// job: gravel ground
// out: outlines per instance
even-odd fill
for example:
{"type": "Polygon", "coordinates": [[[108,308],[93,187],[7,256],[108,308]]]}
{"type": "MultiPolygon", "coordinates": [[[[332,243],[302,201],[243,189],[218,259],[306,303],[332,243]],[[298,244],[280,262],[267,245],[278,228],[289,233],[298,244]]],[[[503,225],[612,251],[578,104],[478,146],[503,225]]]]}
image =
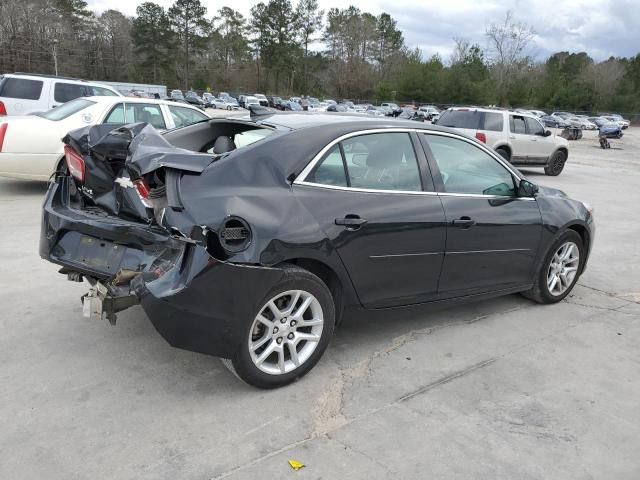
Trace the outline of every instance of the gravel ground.
{"type": "Polygon", "coordinates": [[[64,281],[54,265],[42,261],[37,253],[43,184],[0,179],[0,259],[3,274],[0,278],[0,425],[0,479],[209,479],[213,478],[388,479],[639,479],[640,471],[640,260],[637,251],[640,229],[637,209],[640,204],[640,128],[632,128],[607,151],[599,149],[594,131],[572,144],[568,164],[560,177],[545,177],[540,170],[524,170],[533,182],[556,187],[595,206],[598,232],[589,266],[572,295],[556,306],[538,306],[516,295],[436,312],[382,313],[344,322],[319,365],[299,383],[274,391],[259,391],[240,382],[214,358],[173,349],[159,337],[139,307],[121,313],[116,327],[83,319],[79,299],[88,287],[64,281]],[[286,462],[292,458],[307,465],[295,473],[286,462]]]}

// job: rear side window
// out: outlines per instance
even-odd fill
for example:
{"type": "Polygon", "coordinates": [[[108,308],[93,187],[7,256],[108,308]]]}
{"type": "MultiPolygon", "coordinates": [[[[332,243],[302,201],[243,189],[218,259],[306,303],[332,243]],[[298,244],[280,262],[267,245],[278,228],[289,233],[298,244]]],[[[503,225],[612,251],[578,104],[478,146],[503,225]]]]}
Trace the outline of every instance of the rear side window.
{"type": "Polygon", "coordinates": [[[347,139],[332,148],[305,180],[325,185],[345,186],[354,188],[389,191],[421,191],[422,187],[417,160],[409,134],[405,133],[381,133],[377,134],[367,134],[347,139]]]}
{"type": "Polygon", "coordinates": [[[30,100],[38,100],[41,95],[43,85],[43,81],[20,78],[6,77],[0,81],[0,97],[12,98],[30,100]]]}
{"type": "Polygon", "coordinates": [[[72,115],[81,111],[96,103],[82,98],[78,98],[58,107],[37,115],[52,121],[57,121],[65,119],[72,115]]]}
{"type": "Polygon", "coordinates": [[[165,129],[166,127],[165,121],[159,105],[154,104],[126,103],[126,122],[129,123],[144,122],[148,123],[157,129],[165,129]]]}
{"type": "Polygon", "coordinates": [[[499,131],[499,132],[503,131],[504,125],[503,119],[504,117],[502,113],[489,112],[485,112],[484,117],[484,130],[493,131],[499,131]]]}
{"type": "Polygon", "coordinates": [[[317,165],[309,176],[307,180],[311,182],[326,185],[348,187],[347,181],[346,170],[338,143],[325,155],[325,156],[319,164],[317,165]]]}
{"type": "Polygon", "coordinates": [[[468,110],[448,110],[442,113],[437,125],[442,126],[455,128],[474,129],[480,129],[480,123],[481,113],[476,111],[468,110]]]}

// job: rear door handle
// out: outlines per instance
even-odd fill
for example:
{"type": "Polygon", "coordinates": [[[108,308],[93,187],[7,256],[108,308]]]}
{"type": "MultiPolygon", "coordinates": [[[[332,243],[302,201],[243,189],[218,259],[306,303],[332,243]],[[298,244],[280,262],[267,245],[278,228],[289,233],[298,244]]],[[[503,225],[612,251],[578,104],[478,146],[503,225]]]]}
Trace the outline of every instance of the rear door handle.
{"type": "Polygon", "coordinates": [[[336,225],[344,226],[348,229],[353,230],[357,230],[363,225],[367,223],[367,220],[361,218],[357,215],[352,214],[348,214],[343,218],[336,218],[335,221],[336,225]]]}
{"type": "Polygon", "coordinates": [[[452,221],[453,226],[459,227],[462,228],[469,228],[474,225],[475,225],[476,222],[469,217],[464,216],[459,219],[456,219],[452,221]]]}

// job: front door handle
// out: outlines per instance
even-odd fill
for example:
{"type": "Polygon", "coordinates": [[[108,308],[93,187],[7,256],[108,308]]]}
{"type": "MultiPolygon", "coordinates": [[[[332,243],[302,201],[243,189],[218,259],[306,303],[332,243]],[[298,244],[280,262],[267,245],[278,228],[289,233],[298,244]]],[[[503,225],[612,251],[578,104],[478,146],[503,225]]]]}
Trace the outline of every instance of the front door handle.
{"type": "Polygon", "coordinates": [[[465,216],[464,216],[459,219],[456,219],[452,221],[453,226],[454,226],[462,228],[470,228],[470,227],[475,225],[476,222],[469,217],[465,216]]]}
{"type": "Polygon", "coordinates": [[[337,225],[344,226],[348,229],[353,230],[357,230],[362,226],[367,223],[367,220],[361,218],[357,215],[352,214],[348,214],[343,218],[335,218],[335,224],[337,225]]]}

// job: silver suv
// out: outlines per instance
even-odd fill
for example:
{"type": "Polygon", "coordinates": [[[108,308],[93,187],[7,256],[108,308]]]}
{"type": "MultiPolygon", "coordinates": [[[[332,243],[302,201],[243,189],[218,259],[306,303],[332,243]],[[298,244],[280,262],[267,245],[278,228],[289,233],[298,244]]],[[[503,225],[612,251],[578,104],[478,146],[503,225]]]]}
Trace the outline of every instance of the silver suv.
{"type": "Polygon", "coordinates": [[[532,167],[543,167],[546,175],[555,176],[561,174],[568,156],[568,141],[546,129],[543,125],[535,116],[524,113],[497,109],[452,107],[443,112],[437,122],[438,125],[457,129],[486,144],[515,166],[532,167]]]}

